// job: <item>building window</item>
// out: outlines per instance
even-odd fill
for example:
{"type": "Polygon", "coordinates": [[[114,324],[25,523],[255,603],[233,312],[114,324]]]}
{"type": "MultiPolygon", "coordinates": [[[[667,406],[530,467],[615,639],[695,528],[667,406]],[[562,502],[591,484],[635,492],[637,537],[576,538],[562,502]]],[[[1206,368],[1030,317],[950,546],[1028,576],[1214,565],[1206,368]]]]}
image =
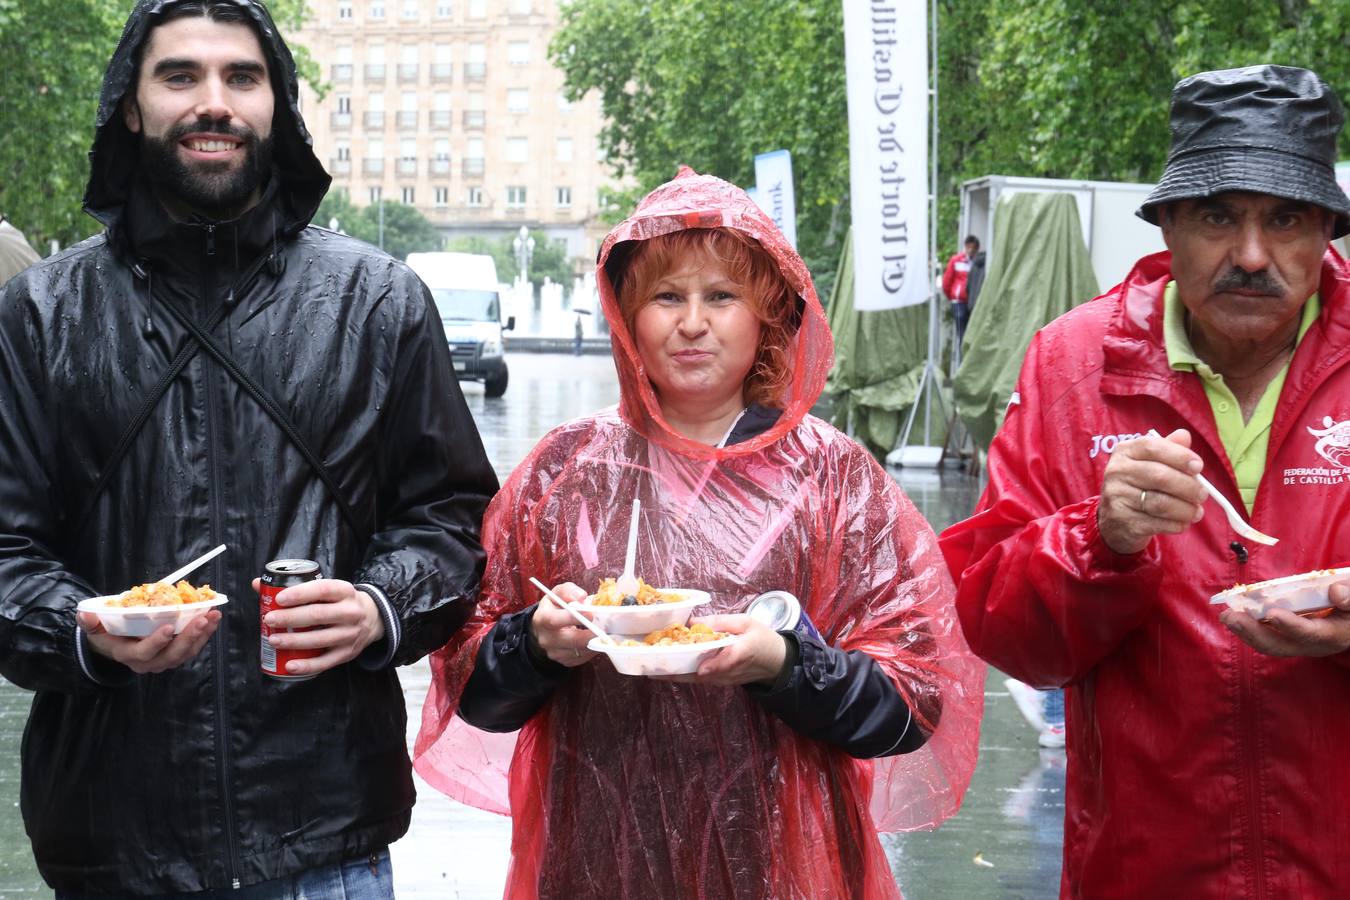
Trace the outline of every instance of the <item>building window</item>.
{"type": "Polygon", "coordinates": [[[445,138],[438,138],[434,141],[431,165],[433,174],[449,174],[451,162],[450,151],[450,140],[445,138]]]}
{"type": "Polygon", "coordinates": [[[353,10],[350,0],[344,0],[344,2],[340,2],[338,6],[338,16],[339,20],[351,20],[353,17],[353,10]]]}
{"type": "Polygon", "coordinates": [[[406,186],[401,189],[401,198],[403,204],[410,205],[415,205],[415,188],[411,186],[406,186]]]}
{"type": "Polygon", "coordinates": [[[567,98],[566,94],[560,92],[557,96],[557,107],[559,112],[566,114],[572,112],[572,102],[567,98]]]}
{"type": "Polygon", "coordinates": [[[369,18],[374,19],[385,19],[385,4],[384,0],[370,0],[369,11],[369,18]]]}
{"type": "Polygon", "coordinates": [[[476,186],[466,188],[466,206],[475,208],[484,206],[484,192],[482,187],[476,186]]]}
{"type": "Polygon", "coordinates": [[[337,111],[341,114],[350,114],[351,110],[351,95],[341,94],[337,96],[337,111]]]}
{"type": "Polygon", "coordinates": [[[486,45],[481,43],[473,43],[468,46],[468,56],[465,66],[465,79],[471,81],[481,81],[485,79],[486,59],[486,45]]]}
{"type": "Polygon", "coordinates": [[[555,204],[558,209],[569,209],[571,206],[571,196],[572,192],[570,187],[557,187],[555,191],[555,204]]]}
{"type": "Polygon", "coordinates": [[[382,198],[382,188],[379,186],[371,186],[368,193],[369,199],[369,203],[372,205],[380,203],[382,198]]]}
{"type": "Polygon", "coordinates": [[[528,15],[532,13],[533,9],[533,4],[532,0],[511,0],[510,11],[513,15],[528,15]]]}
{"type": "Polygon", "coordinates": [[[470,18],[480,19],[486,17],[486,0],[469,0],[468,13],[470,18]]]}
{"type": "Polygon", "coordinates": [[[351,149],[349,143],[345,142],[339,142],[336,146],[337,160],[349,161],[351,157],[351,149]]]}
{"type": "Polygon", "coordinates": [[[527,113],[529,109],[529,93],[528,89],[520,88],[513,88],[507,90],[507,110],[512,113],[527,113]]]}
{"type": "Polygon", "coordinates": [[[556,143],[556,160],[560,162],[571,162],[573,159],[573,140],[569,137],[558,137],[556,143]]]}
{"type": "Polygon", "coordinates": [[[420,16],[419,0],[403,0],[402,6],[401,17],[406,20],[415,20],[420,16]]]}
{"type": "Polygon", "coordinates": [[[508,44],[508,62],[514,66],[519,66],[528,65],[530,60],[530,46],[529,42],[519,41],[513,41],[508,44]]]}
{"type": "Polygon", "coordinates": [[[438,187],[434,189],[434,204],[438,207],[444,207],[448,205],[449,197],[449,188],[445,187],[438,187]]]}
{"type": "Polygon", "coordinates": [[[507,199],[506,204],[508,208],[515,209],[523,208],[526,203],[526,186],[507,186],[507,199]]]}
{"type": "Polygon", "coordinates": [[[453,12],[452,3],[447,0],[438,0],[436,7],[436,16],[439,18],[447,18],[451,17],[453,12]]]}
{"type": "Polygon", "coordinates": [[[528,162],[528,138],[520,137],[515,138],[507,138],[506,155],[507,162],[514,163],[524,163],[528,162]]]}
{"type": "Polygon", "coordinates": [[[419,47],[414,44],[404,44],[400,50],[400,62],[398,70],[398,77],[401,82],[416,82],[418,78],[419,54],[419,47]]]}

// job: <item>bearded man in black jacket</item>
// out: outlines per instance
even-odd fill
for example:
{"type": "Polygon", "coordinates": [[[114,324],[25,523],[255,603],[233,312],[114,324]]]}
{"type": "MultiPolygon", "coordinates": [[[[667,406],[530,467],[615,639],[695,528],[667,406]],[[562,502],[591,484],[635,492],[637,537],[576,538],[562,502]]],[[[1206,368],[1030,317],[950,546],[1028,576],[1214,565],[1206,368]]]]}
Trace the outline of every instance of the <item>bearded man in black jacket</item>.
{"type": "Polygon", "coordinates": [[[27,270],[0,295],[0,674],[36,693],[23,745],[22,809],[40,872],[61,898],[225,892],[232,898],[392,896],[387,847],[407,830],[414,793],[405,741],[405,708],[395,668],[443,644],[471,612],[484,561],[477,528],[497,483],[454,377],[446,341],[426,290],[406,267],[365,244],[307,226],[329,184],[300,117],[294,60],[257,0],[140,0],[131,16],[105,76],[85,206],[107,231],[27,270]],[[174,635],[168,626],[143,639],[112,637],[76,603],[155,579],[220,542],[230,549],[198,575],[231,599],[174,635]],[[314,630],[278,635],[271,647],[317,649],[318,657],[289,664],[290,681],[265,677],[254,578],[276,558],[313,558],[331,578],[293,588],[269,625],[314,630]]]}

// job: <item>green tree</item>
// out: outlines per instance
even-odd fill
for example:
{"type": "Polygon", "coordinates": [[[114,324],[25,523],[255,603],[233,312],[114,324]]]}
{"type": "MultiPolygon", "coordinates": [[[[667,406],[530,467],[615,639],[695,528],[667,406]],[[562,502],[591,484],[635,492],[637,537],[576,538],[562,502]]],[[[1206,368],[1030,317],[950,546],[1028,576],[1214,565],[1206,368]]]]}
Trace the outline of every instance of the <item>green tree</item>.
{"type": "Polygon", "coordinates": [[[593,89],[599,92],[605,120],[601,143],[622,174],[634,177],[636,189],[614,198],[617,215],[625,214],[639,195],[673,176],[681,163],[745,186],[753,182],[753,156],[782,147],[793,152],[799,237],[803,255],[817,276],[832,272],[847,223],[848,147],[843,58],[842,7],[839,0],[662,0],[577,0],[562,9],[562,23],[550,53],[564,73],[568,95],[575,99],[593,89]]]}
{"type": "MultiPolygon", "coordinates": [[[[1160,176],[1169,147],[1168,110],[1171,89],[1178,79],[1202,71],[1271,62],[1311,68],[1344,95],[1350,86],[1350,2],[1343,0],[1184,0],[1103,5],[1085,0],[1010,0],[995,11],[977,0],[941,0],[941,165],[944,199],[940,237],[947,252],[956,249],[956,196],[960,181],[988,174],[1122,181],[1154,181],[1160,176]]],[[[1342,149],[1350,152],[1350,136],[1342,132],[1342,149]]]]}
{"type": "Polygon", "coordinates": [[[383,249],[391,255],[405,261],[409,253],[441,250],[445,244],[445,238],[437,228],[412,206],[385,199],[379,204],[362,207],[355,206],[343,191],[330,191],[325,197],[313,219],[314,224],[327,228],[336,219],[340,230],[349,235],[377,246],[381,245],[380,206],[383,206],[383,249]]]}
{"type": "MultiPolygon", "coordinates": [[[[88,158],[103,72],[116,45],[128,12],[135,4],[129,0],[0,0],[0,97],[0,208],[42,253],[53,239],[65,245],[82,239],[97,230],[97,223],[83,214],[80,207],[88,175],[88,158]]],[[[305,0],[273,0],[268,4],[283,32],[298,28],[306,16],[305,0]]],[[[300,49],[296,53],[303,77],[317,86],[317,65],[300,49]]]]}
{"type": "MultiPolygon", "coordinates": [[[[1350,94],[1350,0],[1153,0],[1106,4],[1085,0],[1014,0],[993,6],[983,0],[939,0],[939,258],[956,250],[959,183],[986,174],[1110,180],[1155,180],[1160,174],[1169,143],[1167,116],[1171,87],[1180,77],[1209,69],[1270,62],[1310,67],[1341,92],[1350,94]]],[[[572,0],[551,50],[572,99],[595,89],[605,117],[602,146],[635,187],[614,194],[613,218],[624,215],[644,192],[672,176],[682,162],[742,185],[752,182],[754,154],[783,146],[794,154],[801,250],[823,295],[829,293],[842,235],[849,222],[847,113],[841,3],[854,0],[572,0]]]]}
{"type": "MultiPolygon", "coordinates": [[[[566,241],[550,238],[541,231],[527,232],[536,241],[529,267],[529,280],[537,288],[543,285],[545,279],[565,285],[569,290],[577,269],[573,260],[567,257],[566,241]]],[[[446,248],[453,251],[489,255],[494,258],[498,276],[504,282],[511,282],[520,274],[514,251],[515,233],[496,237],[488,237],[477,235],[455,237],[449,240],[446,248]]]]}

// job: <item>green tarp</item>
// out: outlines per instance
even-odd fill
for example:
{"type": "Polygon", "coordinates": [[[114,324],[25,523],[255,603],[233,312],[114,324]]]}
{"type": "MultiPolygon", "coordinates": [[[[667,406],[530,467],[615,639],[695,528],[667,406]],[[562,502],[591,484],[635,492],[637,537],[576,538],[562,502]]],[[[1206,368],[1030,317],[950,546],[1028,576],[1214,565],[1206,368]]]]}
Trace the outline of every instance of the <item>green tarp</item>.
{"type": "Polygon", "coordinates": [[[1098,294],[1097,282],[1083,237],[1074,197],[1067,193],[1020,193],[1000,198],[995,209],[991,266],[967,327],[962,346],[962,361],[954,380],[955,408],[978,445],[987,449],[1002,420],[1028,345],[1037,330],[1074,306],[1098,294]]]}
{"type": "MultiPolygon", "coordinates": [[[[926,304],[894,310],[857,312],[854,307],[854,279],[852,229],[846,237],[833,292],[828,305],[829,321],[835,343],[835,362],[824,390],[834,397],[833,424],[844,430],[852,429],[853,436],[879,458],[893,449],[909,407],[914,401],[927,353],[928,331],[928,308],[926,304]]],[[[945,428],[937,402],[933,406],[931,439],[940,445],[945,428]]],[[[922,440],[922,409],[911,436],[911,443],[922,440]]]]}

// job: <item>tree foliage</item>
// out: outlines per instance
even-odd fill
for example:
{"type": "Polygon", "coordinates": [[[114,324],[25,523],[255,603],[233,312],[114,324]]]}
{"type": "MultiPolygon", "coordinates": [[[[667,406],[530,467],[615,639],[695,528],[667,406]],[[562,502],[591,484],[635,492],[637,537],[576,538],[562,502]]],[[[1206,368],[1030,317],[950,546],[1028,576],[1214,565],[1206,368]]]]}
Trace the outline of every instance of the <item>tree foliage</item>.
{"type": "MultiPolygon", "coordinates": [[[[570,288],[575,272],[573,264],[567,255],[566,241],[548,238],[543,232],[535,231],[528,234],[535,240],[535,246],[529,265],[528,274],[530,282],[538,289],[547,279],[570,288]]],[[[448,250],[489,255],[494,258],[498,277],[507,282],[513,281],[519,274],[513,243],[515,235],[492,237],[474,235],[452,238],[447,245],[448,250]]]]}
{"type": "Polygon", "coordinates": [[[606,121],[601,140],[612,161],[637,184],[632,192],[615,197],[616,214],[629,212],[638,196],[672,177],[681,163],[745,186],[754,183],[753,156],[784,147],[793,153],[802,255],[820,272],[832,268],[847,222],[839,210],[847,189],[847,118],[844,94],[842,7],[837,0],[739,0],[733,3],[711,0],[576,0],[562,9],[562,24],[551,49],[573,100],[593,89],[599,92],[606,121]]]}
{"type": "MultiPolygon", "coordinates": [[[[959,183],[987,174],[1150,182],[1159,176],[1168,151],[1168,101],[1176,80],[1199,71],[1268,62],[1311,67],[1340,92],[1350,95],[1350,0],[1151,0],[1106,4],[1083,0],[939,0],[940,258],[955,250],[959,183]]],[[[753,155],[781,147],[792,150],[797,181],[799,240],[819,285],[831,277],[849,215],[846,94],[841,18],[842,0],[572,0],[551,50],[573,98],[596,89],[606,118],[603,146],[637,186],[615,198],[618,216],[683,163],[746,186],[753,180],[753,155]]]]}
{"type": "Polygon", "coordinates": [[[351,236],[383,248],[388,254],[405,261],[409,253],[442,250],[446,240],[437,228],[412,206],[389,200],[363,207],[354,206],[343,191],[330,191],[325,197],[313,219],[314,224],[330,228],[335,220],[339,230],[351,236]],[[381,234],[380,209],[383,205],[383,233],[381,234]]]}
{"type": "MultiPolygon", "coordinates": [[[[88,158],[103,72],[118,41],[133,0],[0,0],[0,103],[0,210],[25,232],[36,249],[45,253],[52,239],[64,245],[84,238],[96,230],[98,225],[81,212],[81,203],[88,176],[88,158]]],[[[299,27],[306,13],[305,0],[272,0],[267,4],[284,32],[299,27]]],[[[305,54],[296,52],[303,77],[315,84],[318,69],[305,54]]]]}

